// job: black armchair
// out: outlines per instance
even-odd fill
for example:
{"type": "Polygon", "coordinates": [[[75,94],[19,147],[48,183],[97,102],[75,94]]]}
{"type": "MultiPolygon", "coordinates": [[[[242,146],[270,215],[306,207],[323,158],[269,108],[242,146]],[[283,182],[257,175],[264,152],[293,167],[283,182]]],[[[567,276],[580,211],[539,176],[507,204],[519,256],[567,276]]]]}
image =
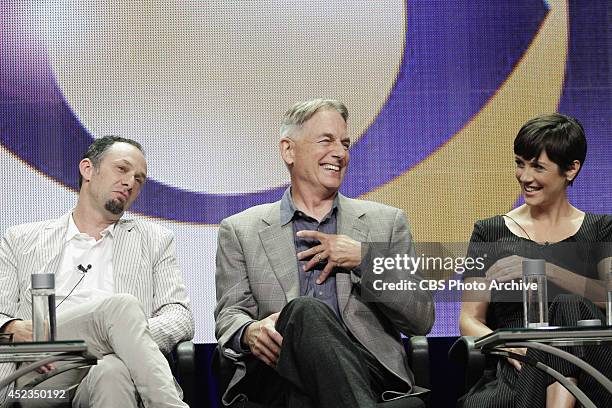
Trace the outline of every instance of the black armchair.
{"type": "Polygon", "coordinates": [[[172,353],[167,356],[170,366],[174,375],[182,389],[184,394],[183,399],[188,405],[192,406],[195,401],[196,379],[195,347],[193,341],[183,341],[178,343],[172,353]]]}
{"type": "Polygon", "coordinates": [[[414,336],[407,339],[406,349],[409,363],[415,377],[415,384],[420,387],[428,389],[431,389],[430,371],[429,350],[428,339],[424,336],[414,336]]]}
{"type": "Polygon", "coordinates": [[[449,360],[464,367],[464,393],[471,389],[483,375],[485,367],[485,356],[481,352],[481,351],[474,348],[474,342],[479,337],[467,336],[462,336],[457,339],[448,352],[449,360]]]}
{"type": "MultiPolygon", "coordinates": [[[[428,342],[425,336],[415,336],[404,340],[404,344],[407,350],[408,362],[415,376],[415,384],[420,387],[429,389],[430,385],[430,376],[428,342]]],[[[217,347],[213,353],[212,364],[212,373],[217,383],[218,397],[218,405],[222,408],[221,397],[231,379],[232,371],[231,367],[226,366],[227,360],[221,358],[221,353],[217,347]]],[[[406,397],[377,404],[379,408],[424,408],[428,406],[428,397],[425,393],[417,397],[406,397]]],[[[241,402],[236,407],[256,407],[259,405],[241,402]]]]}

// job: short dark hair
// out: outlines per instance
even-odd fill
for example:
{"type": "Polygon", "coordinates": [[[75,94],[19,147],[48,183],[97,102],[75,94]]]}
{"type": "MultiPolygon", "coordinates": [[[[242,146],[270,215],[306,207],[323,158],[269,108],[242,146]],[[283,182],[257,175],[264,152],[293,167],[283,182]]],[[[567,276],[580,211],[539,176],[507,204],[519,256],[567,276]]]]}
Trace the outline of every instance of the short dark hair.
{"type": "MultiPolygon", "coordinates": [[[[81,160],[88,159],[92,162],[93,166],[97,169],[103,157],[107,152],[110,147],[116,143],[127,143],[136,147],[144,154],[144,151],[140,143],[130,139],[118,136],[113,136],[111,135],[98,138],[90,145],[81,160]]],[[[78,183],[79,189],[82,185],[83,179],[79,170],[79,178],[78,183]]]]}
{"type": "MultiPolygon", "coordinates": [[[[558,113],[552,113],[538,116],[526,122],[519,131],[514,142],[514,153],[527,160],[537,159],[544,150],[548,158],[559,166],[561,174],[570,169],[576,159],[582,167],[586,158],[587,148],[587,143],[583,126],[575,118],[558,113]]],[[[576,178],[569,182],[570,186],[576,178]]]]}

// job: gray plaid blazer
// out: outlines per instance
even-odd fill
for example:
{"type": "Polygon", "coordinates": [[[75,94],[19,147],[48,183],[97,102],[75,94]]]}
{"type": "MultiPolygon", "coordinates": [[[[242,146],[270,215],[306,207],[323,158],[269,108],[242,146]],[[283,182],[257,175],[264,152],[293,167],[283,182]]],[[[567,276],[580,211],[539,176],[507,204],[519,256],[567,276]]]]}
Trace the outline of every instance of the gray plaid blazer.
{"type": "MultiPolygon", "coordinates": [[[[234,387],[246,374],[245,355],[235,353],[230,347],[233,336],[246,323],[264,318],[273,313],[278,312],[290,301],[299,296],[298,266],[291,223],[280,226],[280,201],[254,207],[223,220],[220,226],[216,259],[216,284],[217,304],[215,312],[216,326],[216,337],[224,359],[232,360],[236,370],[223,399],[226,405],[239,397],[234,387]]],[[[400,334],[421,335],[428,333],[434,323],[434,306],[430,293],[422,291],[398,291],[374,302],[365,301],[359,289],[361,278],[351,271],[336,274],[337,296],[342,319],[353,335],[389,370],[412,387],[414,380],[408,365],[400,334]]],[[[415,253],[406,217],[402,210],[373,202],[350,199],[340,195],[338,205],[337,232],[360,242],[387,243],[386,253],[415,253]]],[[[386,271],[386,279],[403,279],[419,281],[420,277],[401,271],[386,271]]]]}
{"type": "MultiPolygon", "coordinates": [[[[129,293],[139,299],[149,320],[149,327],[153,338],[162,352],[167,353],[180,341],[193,338],[194,322],[182,275],[176,260],[174,236],[172,232],[156,224],[137,219],[117,221],[113,243],[113,273],[116,293],[129,293]]],[[[70,212],[57,219],[21,225],[9,228],[0,242],[0,326],[15,318],[31,320],[31,273],[44,271],[54,273],[60,264],[70,212]]],[[[12,364],[0,364],[0,378],[7,376],[14,368],[12,364]]]]}

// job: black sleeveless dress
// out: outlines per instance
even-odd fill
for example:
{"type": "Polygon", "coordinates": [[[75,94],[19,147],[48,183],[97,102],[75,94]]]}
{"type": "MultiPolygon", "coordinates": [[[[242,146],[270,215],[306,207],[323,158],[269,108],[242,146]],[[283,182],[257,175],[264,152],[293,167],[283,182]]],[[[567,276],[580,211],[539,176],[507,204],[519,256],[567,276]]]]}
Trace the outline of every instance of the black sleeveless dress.
{"type": "MultiPolygon", "coordinates": [[[[575,235],[559,243],[549,244],[540,244],[517,236],[508,229],[502,215],[476,222],[470,243],[469,256],[480,256],[486,247],[487,261],[484,271],[466,273],[465,277],[483,277],[487,269],[498,259],[514,254],[529,258],[545,259],[575,273],[589,278],[598,279],[596,265],[598,261],[611,255],[610,246],[612,239],[612,216],[586,213],[583,223],[575,235]]],[[[546,407],[546,387],[555,380],[535,368],[524,364],[521,371],[517,371],[505,358],[490,357],[487,361],[487,367],[483,376],[468,393],[458,401],[458,407],[471,408],[483,408],[546,407]]],[[[578,295],[565,292],[548,281],[548,299],[553,300],[549,307],[549,324],[556,326],[575,326],[579,319],[599,319],[605,323],[605,313],[590,301],[578,295]]],[[[572,364],[543,352],[529,349],[528,355],[550,366],[567,377],[577,378],[579,388],[599,407],[612,406],[610,395],[601,385],[572,364]]],[[[486,319],[487,326],[493,329],[523,327],[522,293],[492,293],[486,319]]],[[[589,346],[585,347],[571,347],[564,349],[581,358],[612,380],[612,346],[589,346]]]]}

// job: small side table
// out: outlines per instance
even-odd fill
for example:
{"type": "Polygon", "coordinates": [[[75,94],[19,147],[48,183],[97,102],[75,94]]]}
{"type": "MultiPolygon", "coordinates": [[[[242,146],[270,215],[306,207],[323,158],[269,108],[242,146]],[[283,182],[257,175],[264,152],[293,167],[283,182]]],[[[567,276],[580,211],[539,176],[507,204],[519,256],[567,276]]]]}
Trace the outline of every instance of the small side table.
{"type": "Polygon", "coordinates": [[[578,399],[584,407],[595,407],[585,394],[575,385],[554,369],[540,362],[532,362],[524,356],[502,350],[506,347],[513,348],[517,347],[537,349],[560,357],[577,366],[590,375],[612,394],[612,382],[592,366],[572,354],[558,348],[566,346],[595,346],[605,344],[612,344],[612,326],[602,326],[596,327],[589,326],[585,327],[546,327],[534,329],[521,328],[513,329],[506,328],[497,330],[476,340],[473,346],[485,353],[501,355],[517,359],[531,365],[553,377],[578,399]]]}
{"type": "Polygon", "coordinates": [[[12,374],[4,378],[0,379],[0,390],[10,385],[20,377],[44,365],[59,361],[68,361],[72,364],[67,364],[57,368],[46,374],[42,375],[27,387],[31,387],[53,376],[72,369],[96,364],[99,356],[90,351],[84,341],[78,340],[70,340],[68,341],[44,342],[0,343],[0,363],[30,363],[19,368],[12,374]]]}

